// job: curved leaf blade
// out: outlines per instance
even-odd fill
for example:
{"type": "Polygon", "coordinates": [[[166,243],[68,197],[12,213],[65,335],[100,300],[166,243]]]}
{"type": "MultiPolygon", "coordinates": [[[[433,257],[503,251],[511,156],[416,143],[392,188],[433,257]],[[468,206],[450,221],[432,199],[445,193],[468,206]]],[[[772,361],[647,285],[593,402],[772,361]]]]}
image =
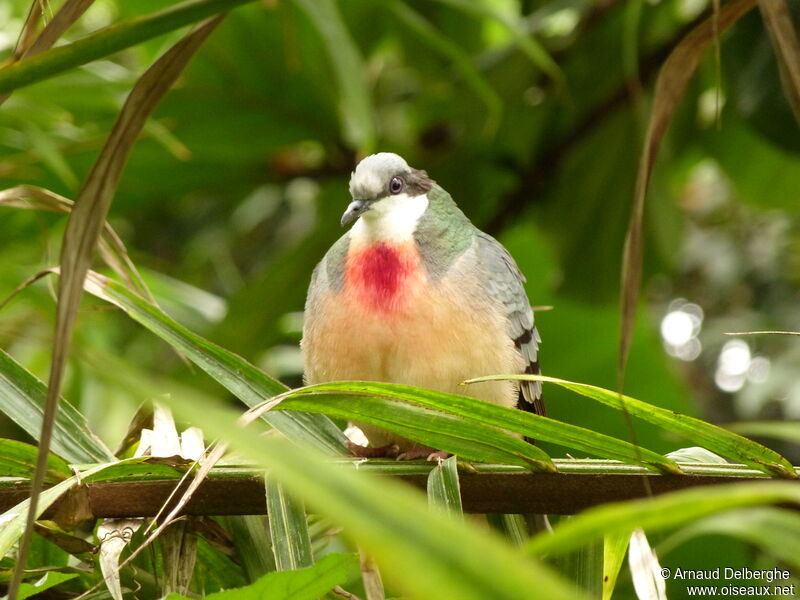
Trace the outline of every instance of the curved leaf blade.
{"type": "Polygon", "coordinates": [[[653,470],[670,473],[681,473],[680,469],[674,461],[643,448],[637,448],[627,442],[583,428],[519,410],[495,405],[476,399],[397,384],[366,382],[335,382],[305,387],[288,393],[291,398],[326,391],[333,392],[367,394],[409,402],[461,417],[472,422],[506,429],[525,436],[562,445],[574,449],[581,450],[602,458],[610,458],[641,465],[653,470]]]}
{"type": "Polygon", "coordinates": [[[740,462],[772,475],[794,479],[799,478],[790,462],[778,453],[755,442],[722,428],[693,417],[681,414],[593,385],[572,382],[547,376],[527,375],[500,375],[473,379],[469,382],[489,381],[506,379],[538,381],[553,383],[617,410],[625,410],[631,415],[683,436],[700,446],[736,462],[740,462]]]}

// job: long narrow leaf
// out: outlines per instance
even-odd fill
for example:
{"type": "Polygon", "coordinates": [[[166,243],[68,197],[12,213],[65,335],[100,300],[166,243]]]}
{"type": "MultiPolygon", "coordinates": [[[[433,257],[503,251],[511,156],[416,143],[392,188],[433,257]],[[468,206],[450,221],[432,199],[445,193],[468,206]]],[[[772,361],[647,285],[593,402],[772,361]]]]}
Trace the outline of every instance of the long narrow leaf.
{"type": "Polygon", "coordinates": [[[651,174],[663,136],[703,53],[716,37],[753,7],[756,0],[733,0],[723,6],[717,15],[711,15],[686,36],[672,52],[660,71],[656,84],[650,118],[639,165],[632,209],[628,226],[623,256],[621,286],[621,312],[618,366],[618,377],[621,384],[633,333],[635,315],[641,281],[642,261],[642,228],[645,198],[651,174]]]}
{"type": "Polygon", "coordinates": [[[513,464],[538,470],[554,472],[555,468],[549,456],[537,447],[490,426],[450,415],[395,399],[364,395],[354,395],[328,393],[309,395],[290,395],[273,409],[315,412],[376,425],[422,444],[454,454],[468,460],[489,463],[513,464]]]}
{"type": "Polygon", "coordinates": [[[461,517],[462,513],[462,507],[456,455],[447,459],[439,461],[429,474],[427,482],[427,491],[429,505],[461,517]]]}
{"type": "Polygon", "coordinates": [[[680,469],[675,462],[656,453],[642,448],[635,448],[627,442],[579,427],[514,409],[498,406],[477,399],[395,384],[360,382],[336,382],[305,387],[291,392],[289,397],[298,397],[308,394],[319,395],[323,392],[368,394],[379,397],[392,398],[424,406],[437,411],[449,413],[479,424],[504,428],[526,436],[563,445],[571,449],[581,450],[602,458],[611,458],[642,465],[661,472],[680,473],[680,469]]]}
{"type": "Polygon", "coordinates": [[[266,490],[267,510],[274,557],[277,570],[282,571],[293,570],[311,566],[313,562],[310,539],[304,506],[303,502],[285,492],[282,486],[267,475],[266,482],[266,490]]]}
{"type": "Polygon", "coordinates": [[[70,44],[54,48],[20,61],[0,70],[0,93],[11,91],[48,78],[73,68],[104,57],[147,40],[255,0],[191,0],[147,15],[133,18],[112,25],[70,44]]]}
{"type": "MultiPolygon", "coordinates": [[[[0,557],[4,557],[24,533],[26,526],[26,520],[30,505],[30,499],[27,499],[0,515],[0,557]]],[[[98,465],[66,479],[43,492],[40,496],[35,515],[37,517],[49,507],[72,487],[81,482],[83,478],[98,473],[112,464],[98,465]]]]}
{"type": "MultiPolygon", "coordinates": [[[[0,411],[13,421],[35,439],[40,435],[47,390],[45,384],[28,371],[0,348],[0,411]]],[[[62,401],[61,408],[56,417],[53,435],[52,448],[57,455],[71,463],[84,463],[108,461],[114,458],[111,452],[90,430],[85,418],[68,401],[62,401]]]]}
{"type": "Polygon", "coordinates": [[[178,402],[176,398],[170,398],[173,409],[199,426],[209,435],[225,439],[244,456],[256,461],[290,492],[302,498],[312,510],[344,527],[344,531],[378,562],[382,571],[401,589],[407,591],[412,598],[430,598],[433,589],[438,600],[519,600],[520,590],[524,590],[530,600],[561,598],[582,599],[584,595],[536,561],[523,559],[509,546],[495,536],[472,525],[442,518],[429,512],[423,497],[418,492],[391,480],[379,480],[368,474],[326,464],[319,453],[309,448],[235,426],[237,415],[229,409],[207,402],[178,402]]]}
{"type": "Polygon", "coordinates": [[[114,126],[98,158],[82,187],[66,227],[61,252],[55,334],[46,401],[39,441],[39,458],[31,489],[30,507],[26,531],[20,543],[18,559],[9,588],[9,599],[14,600],[24,570],[34,522],[38,498],[41,488],[60,396],[60,391],[74,327],[83,291],[83,283],[105,224],[107,214],[128,154],[147,119],[199,47],[220,21],[220,16],[206,22],[187,35],[156,61],[137,82],[126,100],[114,126]]]}
{"type": "MultiPolygon", "coordinates": [[[[132,293],[119,284],[91,271],[85,283],[88,292],[119,307],[135,320],[160,337],[188,358],[248,406],[253,407],[287,390],[286,386],[266,375],[246,360],[211,343],[180,325],[158,308],[132,293]]],[[[298,413],[268,412],[264,417],[267,422],[291,439],[308,443],[330,454],[347,454],[343,434],[326,416],[298,413]]]]}
{"type": "MultiPolygon", "coordinates": [[[[31,478],[35,468],[37,451],[35,447],[17,440],[0,439],[0,477],[12,477],[31,478]]],[[[48,465],[45,480],[50,483],[62,481],[72,474],[68,464],[65,460],[51,453],[48,458],[48,465]]]]}
{"type": "Polygon", "coordinates": [[[533,556],[543,553],[563,553],[583,546],[593,540],[600,540],[603,536],[630,532],[633,528],[640,527],[648,531],[657,531],[693,522],[699,519],[730,509],[787,502],[796,504],[800,502],[800,487],[794,482],[765,481],[756,483],[737,483],[721,486],[705,486],[645,499],[608,504],[588,510],[556,527],[552,534],[540,534],[530,540],[526,547],[533,556]]]}
{"type": "Polygon", "coordinates": [[[597,401],[616,410],[626,410],[629,414],[686,437],[694,443],[731,460],[743,463],[770,474],[793,479],[798,477],[789,461],[778,453],[753,441],[696,418],[681,414],[599,387],[581,383],[577,383],[546,376],[528,375],[509,375],[475,378],[472,382],[508,379],[550,382],[597,401]]]}

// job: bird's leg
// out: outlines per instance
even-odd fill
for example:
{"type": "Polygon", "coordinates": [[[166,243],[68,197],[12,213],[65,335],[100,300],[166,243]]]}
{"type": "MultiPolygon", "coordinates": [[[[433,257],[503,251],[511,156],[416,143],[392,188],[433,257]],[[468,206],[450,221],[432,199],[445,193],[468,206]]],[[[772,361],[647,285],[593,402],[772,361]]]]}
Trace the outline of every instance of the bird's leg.
{"type": "Polygon", "coordinates": [[[434,462],[439,459],[443,459],[448,458],[451,454],[441,450],[433,451],[429,448],[421,447],[423,448],[416,448],[405,452],[396,457],[398,461],[413,460],[423,458],[429,461],[434,462]]]}
{"type": "Polygon", "coordinates": [[[384,446],[376,447],[371,447],[363,446],[349,441],[344,444],[353,455],[362,458],[396,458],[400,454],[400,450],[396,444],[388,444],[384,446]]]}

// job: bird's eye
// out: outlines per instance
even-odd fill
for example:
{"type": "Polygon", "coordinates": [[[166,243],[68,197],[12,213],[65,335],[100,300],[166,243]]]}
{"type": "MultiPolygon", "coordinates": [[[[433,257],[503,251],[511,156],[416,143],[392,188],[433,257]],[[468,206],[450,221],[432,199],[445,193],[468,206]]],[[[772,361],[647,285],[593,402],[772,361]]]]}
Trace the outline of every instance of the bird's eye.
{"type": "Polygon", "coordinates": [[[393,177],[389,185],[389,190],[391,194],[398,194],[402,192],[404,188],[404,184],[403,180],[399,177],[393,177]]]}

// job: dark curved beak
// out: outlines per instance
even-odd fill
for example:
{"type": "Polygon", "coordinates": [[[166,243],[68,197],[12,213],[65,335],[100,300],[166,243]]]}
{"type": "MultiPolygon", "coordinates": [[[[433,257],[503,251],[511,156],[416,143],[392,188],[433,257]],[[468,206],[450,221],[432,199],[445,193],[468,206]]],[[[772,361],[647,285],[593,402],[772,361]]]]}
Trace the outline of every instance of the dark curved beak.
{"type": "Polygon", "coordinates": [[[341,219],[341,226],[345,226],[353,221],[370,208],[370,202],[363,200],[355,200],[349,204],[341,219]]]}

